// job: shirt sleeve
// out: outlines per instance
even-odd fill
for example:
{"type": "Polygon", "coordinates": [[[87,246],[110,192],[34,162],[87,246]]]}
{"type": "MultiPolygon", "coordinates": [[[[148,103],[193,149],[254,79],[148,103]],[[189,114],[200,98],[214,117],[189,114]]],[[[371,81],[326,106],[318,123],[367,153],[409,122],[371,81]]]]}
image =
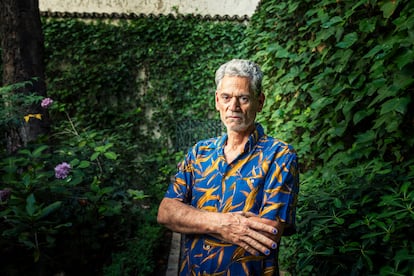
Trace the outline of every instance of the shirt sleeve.
{"type": "Polygon", "coordinates": [[[299,190],[299,182],[298,159],[296,152],[289,146],[288,146],[277,153],[275,158],[271,163],[271,167],[265,181],[264,188],[263,200],[260,214],[262,217],[274,220],[277,219],[286,223],[288,228],[294,229],[296,214],[297,197],[299,190]]]}
{"type": "Polygon", "coordinates": [[[193,161],[191,150],[187,155],[185,159],[178,164],[178,170],[173,180],[170,184],[165,194],[165,197],[178,199],[185,203],[191,203],[191,186],[193,182],[192,179],[193,172],[192,159],[193,161]]]}

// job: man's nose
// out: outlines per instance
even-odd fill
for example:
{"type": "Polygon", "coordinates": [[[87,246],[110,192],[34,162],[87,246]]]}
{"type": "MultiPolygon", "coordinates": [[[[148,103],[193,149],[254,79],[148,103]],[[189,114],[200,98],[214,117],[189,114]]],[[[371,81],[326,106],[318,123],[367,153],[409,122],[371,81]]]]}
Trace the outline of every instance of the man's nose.
{"type": "Polygon", "coordinates": [[[231,109],[229,110],[239,110],[240,108],[240,106],[239,97],[233,96],[231,99],[229,108],[231,109]]]}

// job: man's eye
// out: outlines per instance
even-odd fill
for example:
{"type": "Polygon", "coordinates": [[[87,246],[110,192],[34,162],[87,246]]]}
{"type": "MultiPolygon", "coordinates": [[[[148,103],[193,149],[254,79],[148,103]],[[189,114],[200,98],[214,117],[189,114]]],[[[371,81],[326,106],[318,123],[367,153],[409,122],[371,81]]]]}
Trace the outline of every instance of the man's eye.
{"type": "Polygon", "coordinates": [[[230,99],[230,97],[226,95],[223,95],[221,96],[222,100],[227,101],[231,100],[230,99]]]}
{"type": "Polygon", "coordinates": [[[249,101],[249,97],[245,96],[241,96],[243,97],[240,97],[240,102],[243,103],[248,103],[249,101]]]}

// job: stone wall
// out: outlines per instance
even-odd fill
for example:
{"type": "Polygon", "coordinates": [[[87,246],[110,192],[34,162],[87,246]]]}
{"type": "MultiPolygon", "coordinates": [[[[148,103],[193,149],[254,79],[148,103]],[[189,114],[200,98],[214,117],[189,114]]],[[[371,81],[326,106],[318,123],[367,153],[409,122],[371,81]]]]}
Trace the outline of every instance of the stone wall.
{"type": "Polygon", "coordinates": [[[110,14],[114,13],[137,14],[153,14],[157,15],[164,14],[187,14],[208,15],[213,16],[218,15],[222,16],[226,15],[233,16],[246,16],[250,17],[254,12],[260,0],[39,0],[39,7],[41,12],[57,12],[80,13],[106,13],[110,14]]]}

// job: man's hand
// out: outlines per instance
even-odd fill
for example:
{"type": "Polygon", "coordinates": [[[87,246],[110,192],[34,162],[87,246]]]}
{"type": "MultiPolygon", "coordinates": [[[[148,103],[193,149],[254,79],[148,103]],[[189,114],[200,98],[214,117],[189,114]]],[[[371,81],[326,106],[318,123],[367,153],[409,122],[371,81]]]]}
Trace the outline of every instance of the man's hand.
{"type": "Polygon", "coordinates": [[[274,221],[263,219],[251,213],[239,212],[235,212],[233,213],[221,213],[220,227],[219,227],[218,232],[215,236],[227,242],[235,244],[243,248],[248,252],[254,255],[257,255],[261,252],[266,255],[270,254],[270,249],[276,249],[278,238],[278,230],[274,221]],[[276,226],[272,226],[273,223],[276,226]]]}
{"type": "Polygon", "coordinates": [[[209,212],[192,207],[175,199],[164,198],[160,205],[157,219],[159,223],[164,225],[174,231],[187,234],[209,234],[226,242],[240,246],[250,253],[256,256],[259,252],[268,255],[272,249],[276,249],[284,225],[280,222],[261,218],[252,213],[241,212],[225,213],[209,212]]]}
{"type": "Polygon", "coordinates": [[[248,213],[244,213],[244,215],[250,219],[260,222],[264,223],[273,227],[277,229],[278,231],[277,235],[271,235],[265,232],[263,232],[261,233],[267,236],[273,240],[279,245],[280,239],[284,231],[285,225],[286,224],[278,220],[272,220],[264,218],[262,218],[255,214],[250,212],[248,213]]]}

